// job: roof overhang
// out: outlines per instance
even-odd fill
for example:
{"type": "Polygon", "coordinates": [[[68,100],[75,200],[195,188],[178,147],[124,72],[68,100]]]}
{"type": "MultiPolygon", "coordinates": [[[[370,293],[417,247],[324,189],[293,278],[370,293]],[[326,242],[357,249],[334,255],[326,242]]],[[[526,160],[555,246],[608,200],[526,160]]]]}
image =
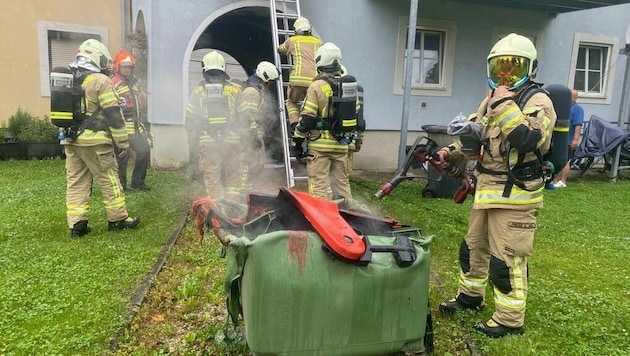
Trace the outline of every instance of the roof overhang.
{"type": "Polygon", "coordinates": [[[630,3],[630,0],[558,0],[554,1],[550,0],[450,0],[452,1],[479,4],[494,7],[514,8],[558,14],[575,11],[591,9],[608,6],[618,5],[630,3]]]}

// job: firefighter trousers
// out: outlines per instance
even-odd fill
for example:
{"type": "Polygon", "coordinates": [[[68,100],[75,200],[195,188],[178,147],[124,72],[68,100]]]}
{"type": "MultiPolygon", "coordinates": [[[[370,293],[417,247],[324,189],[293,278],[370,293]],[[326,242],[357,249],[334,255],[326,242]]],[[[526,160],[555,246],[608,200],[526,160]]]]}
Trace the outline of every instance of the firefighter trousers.
{"type": "Polygon", "coordinates": [[[310,149],[308,151],[307,169],[309,194],[316,197],[330,200],[334,196],[348,199],[352,198],[349,180],[348,151],[322,151],[310,149]]]}
{"type": "Polygon", "coordinates": [[[263,138],[259,136],[259,144],[243,148],[242,159],[242,166],[243,172],[241,177],[242,181],[240,190],[243,195],[253,191],[255,181],[259,178],[264,166],[266,159],[266,151],[264,145],[263,138]]]}
{"type": "Polygon", "coordinates": [[[227,198],[233,201],[238,201],[241,199],[242,165],[241,161],[242,157],[242,148],[238,143],[226,142],[204,142],[199,144],[199,167],[204,175],[204,181],[207,195],[213,199],[227,198]]]}
{"type": "MultiPolygon", "coordinates": [[[[134,165],[131,180],[131,186],[141,186],[145,184],[146,175],[150,161],[150,147],[147,141],[146,136],[135,134],[129,137],[129,148],[135,152],[134,165]]],[[[130,157],[129,151],[124,157],[118,157],[119,177],[122,185],[126,190],[127,184],[127,168],[130,157]]]]}
{"type": "Polygon", "coordinates": [[[65,145],[66,163],[65,161],[67,185],[66,194],[67,222],[71,229],[75,223],[84,220],[88,220],[89,205],[92,192],[92,184],[93,178],[99,184],[108,222],[116,222],[128,218],[124,192],[119,180],[117,161],[114,152],[114,147],[110,144],[102,144],[95,146],[87,146],[65,145]]]}
{"type": "Polygon", "coordinates": [[[300,115],[300,108],[299,103],[305,99],[308,87],[289,85],[287,89],[287,98],[285,101],[286,106],[290,124],[298,123],[300,115]]]}
{"type": "Polygon", "coordinates": [[[526,301],[528,290],[528,268],[527,261],[532,252],[538,209],[519,210],[494,208],[496,209],[473,209],[470,215],[468,232],[461,244],[459,257],[461,270],[458,288],[458,294],[464,294],[471,297],[479,297],[483,300],[489,276],[493,286],[495,310],[491,318],[498,323],[510,327],[519,327],[524,324],[526,301]]]}

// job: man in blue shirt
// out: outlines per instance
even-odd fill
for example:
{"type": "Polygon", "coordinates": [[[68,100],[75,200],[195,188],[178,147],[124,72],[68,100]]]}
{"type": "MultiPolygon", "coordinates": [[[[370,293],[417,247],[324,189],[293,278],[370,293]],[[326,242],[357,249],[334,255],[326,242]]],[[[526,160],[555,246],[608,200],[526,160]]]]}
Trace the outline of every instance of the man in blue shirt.
{"type": "MultiPolygon", "coordinates": [[[[571,93],[571,100],[572,102],[570,112],[570,122],[568,138],[569,151],[569,160],[571,159],[580,141],[581,132],[584,119],[584,109],[576,102],[578,95],[578,91],[572,88],[571,93]]],[[[569,162],[562,168],[562,169],[557,177],[557,181],[553,184],[555,188],[561,188],[566,187],[566,183],[569,175],[570,169],[569,162]]]]}

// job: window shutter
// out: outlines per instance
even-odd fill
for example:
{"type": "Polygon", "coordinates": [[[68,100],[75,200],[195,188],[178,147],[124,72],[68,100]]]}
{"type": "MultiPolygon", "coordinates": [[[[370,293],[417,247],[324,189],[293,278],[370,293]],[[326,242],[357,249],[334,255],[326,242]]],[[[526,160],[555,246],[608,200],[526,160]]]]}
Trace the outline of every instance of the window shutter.
{"type": "Polygon", "coordinates": [[[63,39],[58,39],[50,38],[50,57],[51,69],[59,66],[63,67],[67,67],[75,58],[78,49],[82,42],[82,40],[63,39]]]}

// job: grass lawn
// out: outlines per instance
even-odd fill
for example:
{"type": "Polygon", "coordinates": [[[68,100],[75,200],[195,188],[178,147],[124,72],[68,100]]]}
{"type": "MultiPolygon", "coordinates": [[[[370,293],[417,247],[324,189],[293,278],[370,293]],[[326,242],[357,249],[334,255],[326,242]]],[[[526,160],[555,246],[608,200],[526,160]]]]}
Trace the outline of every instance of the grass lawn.
{"type": "Polygon", "coordinates": [[[108,232],[104,207],[98,185],[94,185],[89,222],[93,232],[81,239],[70,239],[65,214],[65,173],[63,160],[0,161],[0,215],[3,219],[0,228],[0,354],[103,354],[113,333],[122,323],[126,305],[155,260],[160,250],[179,220],[187,203],[182,174],[174,172],[150,172],[148,182],[154,189],[149,193],[134,192],[127,195],[127,206],[131,215],[141,217],[141,224],[138,231],[108,232]]]}
{"type": "MultiPolygon", "coordinates": [[[[570,180],[568,188],[545,192],[545,206],[540,215],[533,256],[530,261],[530,284],[525,335],[493,340],[471,331],[475,321],[488,319],[493,309],[492,300],[481,315],[465,312],[452,317],[442,317],[435,310],[439,302],[454,295],[459,270],[457,256],[460,241],[465,233],[472,199],[459,206],[447,199],[427,199],[420,197],[423,181],[404,182],[384,201],[373,200],[373,194],[391,175],[355,173],[352,184],[355,197],[371,205],[376,212],[421,228],[425,234],[436,236],[431,246],[432,269],[430,299],[433,311],[436,355],[474,354],[504,355],[623,355],[630,351],[630,277],[627,259],[630,255],[630,225],[627,208],[630,197],[630,182],[621,180],[611,185],[603,174],[593,174],[578,180],[570,180]]],[[[139,230],[109,233],[99,190],[95,187],[90,218],[91,234],[80,240],[70,240],[65,220],[65,182],[63,160],[0,162],[0,217],[0,316],[0,354],[106,354],[113,335],[124,322],[125,307],[188,207],[190,197],[199,198],[199,189],[190,192],[181,172],[149,171],[148,183],[155,189],[148,193],[132,192],[126,197],[130,213],[142,218],[139,230]]],[[[202,244],[191,220],[184,228],[162,271],[121,341],[116,354],[247,355],[245,347],[228,348],[214,338],[226,319],[222,289],[225,260],[218,257],[218,245],[210,235],[202,244]]]]}

